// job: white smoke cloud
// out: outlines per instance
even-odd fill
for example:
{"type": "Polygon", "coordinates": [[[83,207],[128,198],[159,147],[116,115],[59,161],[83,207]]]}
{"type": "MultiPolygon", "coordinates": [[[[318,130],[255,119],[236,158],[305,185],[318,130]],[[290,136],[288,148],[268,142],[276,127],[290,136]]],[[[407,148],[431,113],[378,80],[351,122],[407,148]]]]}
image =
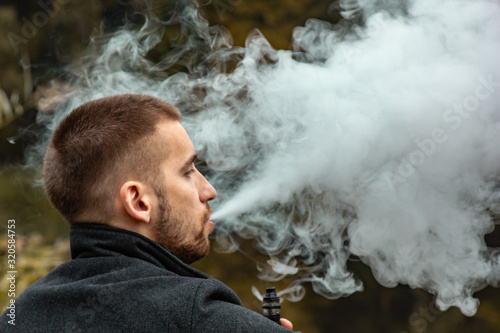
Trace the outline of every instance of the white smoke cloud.
{"type": "Polygon", "coordinates": [[[104,43],[100,58],[89,58],[80,84],[82,93],[64,108],[66,112],[86,100],[122,92],[140,92],[162,97],[184,110],[184,124],[220,196],[214,203],[218,246],[233,251],[237,246],[228,235],[232,233],[256,239],[263,250],[271,256],[267,267],[259,267],[261,278],[272,280],[294,275],[297,279],[290,287],[290,299],[299,300],[303,295],[301,283],[310,282],[316,292],[332,299],[362,290],[362,285],[345,266],[348,259],[353,254],[370,266],[375,277],[383,286],[392,287],[400,283],[434,292],[440,309],[456,306],[466,315],[473,315],[479,305],[472,293],[499,281],[498,260],[486,246],[483,236],[494,228],[491,214],[499,212],[500,128],[500,2],[484,0],[416,0],[406,2],[384,1],[341,1],[348,17],[358,17],[363,26],[345,24],[337,26],[314,20],[294,30],[294,51],[276,50],[257,32],[248,37],[245,49],[230,48],[231,38],[225,30],[209,27],[194,9],[187,8],[182,17],[198,38],[182,40],[183,48],[154,64],[143,58],[160,39],[161,33],[150,20],[141,31],[120,31],[104,43]],[[145,74],[165,69],[186,52],[196,50],[200,39],[212,47],[203,50],[205,60],[190,68],[191,73],[179,73],[163,79],[147,79],[145,74]],[[243,57],[234,72],[225,73],[220,63],[234,57],[243,57]]]}

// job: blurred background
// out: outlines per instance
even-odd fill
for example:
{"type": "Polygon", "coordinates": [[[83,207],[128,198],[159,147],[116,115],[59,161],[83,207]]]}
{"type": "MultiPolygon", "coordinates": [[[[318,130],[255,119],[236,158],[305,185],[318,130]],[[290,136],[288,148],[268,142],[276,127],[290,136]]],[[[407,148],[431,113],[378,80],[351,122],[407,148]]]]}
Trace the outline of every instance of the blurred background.
{"type": "MultiPolygon", "coordinates": [[[[69,259],[68,226],[49,204],[40,185],[40,163],[30,161],[30,147],[40,141],[44,131],[44,119],[66,95],[72,92],[71,79],[67,69],[86,55],[86,50],[91,40],[127,25],[142,24],[145,17],[137,13],[152,12],[162,20],[168,20],[185,1],[155,1],[148,7],[144,1],[124,0],[1,0],[0,5],[0,241],[1,267],[7,267],[7,220],[16,219],[16,263],[18,274],[16,289],[17,294],[62,262],[69,259]]],[[[476,294],[481,303],[475,317],[465,317],[455,307],[443,313],[437,310],[429,293],[403,286],[390,289],[382,287],[375,281],[369,268],[359,261],[351,260],[348,268],[364,281],[365,290],[347,298],[329,300],[317,295],[306,284],[307,294],[299,303],[283,302],[281,315],[292,320],[296,329],[305,332],[500,332],[500,289],[487,288],[476,294]]],[[[270,1],[260,0],[200,0],[196,4],[210,25],[224,26],[232,34],[234,46],[244,46],[247,35],[255,28],[259,29],[275,49],[290,49],[293,27],[302,26],[310,17],[337,24],[341,19],[338,3],[321,0],[270,1]]],[[[270,283],[257,279],[257,265],[268,260],[256,250],[252,240],[239,240],[241,247],[237,253],[221,254],[214,251],[194,266],[227,284],[237,293],[247,307],[260,312],[261,304],[251,292],[251,287],[255,286],[263,293],[270,283]]],[[[8,303],[6,268],[0,281],[0,305],[3,311],[8,303]]],[[[168,38],[147,56],[153,61],[170,47],[168,38]]],[[[486,238],[488,246],[500,247],[500,235],[498,228],[486,238]]],[[[186,59],[181,59],[164,73],[185,70],[186,59]]],[[[275,284],[278,290],[288,284],[285,279],[275,284]]],[[[175,35],[177,27],[173,24],[167,34],[175,35]]]]}

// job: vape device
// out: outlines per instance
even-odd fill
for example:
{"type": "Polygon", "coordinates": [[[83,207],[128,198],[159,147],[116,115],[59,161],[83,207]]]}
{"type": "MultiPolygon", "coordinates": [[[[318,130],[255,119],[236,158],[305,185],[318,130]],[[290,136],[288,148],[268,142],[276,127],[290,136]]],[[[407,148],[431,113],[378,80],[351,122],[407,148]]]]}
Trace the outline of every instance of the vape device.
{"type": "Polygon", "coordinates": [[[273,321],[279,324],[280,322],[280,299],[277,295],[275,287],[268,287],[265,294],[263,298],[263,315],[273,321]]]}

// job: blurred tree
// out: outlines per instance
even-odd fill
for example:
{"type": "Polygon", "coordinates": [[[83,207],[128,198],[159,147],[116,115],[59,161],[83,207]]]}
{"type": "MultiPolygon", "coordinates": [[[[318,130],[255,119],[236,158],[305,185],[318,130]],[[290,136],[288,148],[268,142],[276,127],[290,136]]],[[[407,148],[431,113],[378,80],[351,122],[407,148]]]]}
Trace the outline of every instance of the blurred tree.
{"type": "MultiPolygon", "coordinates": [[[[25,151],[30,144],[40,139],[40,130],[36,122],[38,111],[49,112],[57,101],[57,93],[70,93],[72,88],[64,83],[71,78],[61,70],[76,62],[84,56],[90,40],[102,34],[115,31],[124,25],[142,25],[146,17],[137,13],[151,11],[161,19],[168,20],[185,5],[196,5],[192,0],[86,0],[3,0],[0,4],[0,120],[0,156],[3,167],[22,163],[25,151]],[[60,79],[51,85],[47,83],[55,78],[60,79]]],[[[477,315],[471,318],[465,317],[454,308],[442,313],[435,309],[431,295],[422,290],[413,290],[405,286],[389,289],[381,287],[374,279],[369,268],[360,262],[353,261],[349,263],[351,270],[364,281],[365,291],[339,300],[329,300],[315,294],[308,285],[305,299],[298,303],[284,302],[282,315],[291,319],[299,330],[309,332],[500,332],[500,293],[498,289],[488,288],[478,293],[481,303],[477,315]]],[[[68,243],[56,240],[67,236],[68,227],[51,207],[40,188],[33,185],[39,177],[39,170],[16,169],[0,170],[0,221],[15,217],[18,221],[20,270],[18,292],[45,274],[60,262],[68,258],[68,243]],[[44,236],[33,234],[34,229],[44,236]]],[[[297,0],[293,1],[243,0],[199,0],[197,5],[210,24],[224,26],[231,33],[236,46],[244,46],[247,35],[253,29],[259,29],[275,49],[289,49],[294,27],[303,25],[310,17],[336,23],[341,17],[331,0],[297,0]]],[[[195,266],[225,282],[239,294],[246,306],[260,312],[260,304],[250,291],[253,284],[263,293],[268,283],[257,279],[256,263],[265,263],[266,258],[256,251],[251,241],[241,240],[241,251],[230,255],[213,253],[195,266]]],[[[180,25],[174,23],[167,29],[163,41],[147,55],[153,61],[158,61],[170,48],[179,46],[184,39],[173,40],[172,36],[178,36],[180,25]]],[[[188,71],[191,65],[200,60],[187,53],[166,71],[188,71]]],[[[1,224],[0,245],[0,262],[6,262],[5,224],[1,224]]],[[[500,231],[496,231],[486,238],[489,244],[500,246],[500,231]]],[[[0,305],[6,306],[5,277],[0,285],[0,305]]],[[[282,290],[289,281],[285,280],[275,284],[282,290]]],[[[207,47],[201,37],[199,47],[207,47]]]]}

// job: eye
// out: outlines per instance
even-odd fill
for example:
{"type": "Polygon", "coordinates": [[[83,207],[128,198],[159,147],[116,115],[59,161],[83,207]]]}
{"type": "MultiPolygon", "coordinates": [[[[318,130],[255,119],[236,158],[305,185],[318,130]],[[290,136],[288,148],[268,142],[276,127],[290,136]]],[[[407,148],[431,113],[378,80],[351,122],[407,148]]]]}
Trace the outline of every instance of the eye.
{"type": "Polygon", "coordinates": [[[184,175],[188,177],[193,173],[194,173],[195,169],[194,171],[194,168],[192,168],[188,170],[184,175]]]}

